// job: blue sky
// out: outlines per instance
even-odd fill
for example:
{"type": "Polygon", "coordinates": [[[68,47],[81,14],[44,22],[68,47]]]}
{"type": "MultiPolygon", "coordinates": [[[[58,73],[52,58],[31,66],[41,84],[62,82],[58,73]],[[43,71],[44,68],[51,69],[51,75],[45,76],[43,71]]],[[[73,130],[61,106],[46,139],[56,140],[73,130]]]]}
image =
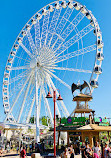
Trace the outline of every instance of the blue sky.
{"type": "MultiPolygon", "coordinates": [[[[27,21],[40,9],[49,3],[53,1],[51,0],[46,0],[48,1],[42,0],[23,0],[15,0],[17,1],[12,0],[8,1],[9,0],[1,0],[0,3],[0,18],[1,22],[0,23],[0,64],[1,62],[0,71],[1,72],[0,79],[0,121],[2,121],[4,117],[2,98],[2,83],[5,66],[12,46],[17,36],[27,21]]],[[[110,85],[111,77],[111,69],[110,71],[111,63],[111,22],[110,18],[111,14],[111,1],[109,0],[103,1],[105,0],[79,0],[82,4],[86,6],[89,10],[91,10],[94,15],[97,19],[101,29],[103,37],[104,45],[104,54],[105,58],[102,65],[103,73],[100,75],[99,80],[99,88],[94,91],[93,96],[93,101],[90,103],[92,108],[96,110],[97,117],[98,116],[107,117],[111,117],[111,112],[110,114],[111,108],[111,99],[110,101],[111,95],[111,83],[110,85]]]]}

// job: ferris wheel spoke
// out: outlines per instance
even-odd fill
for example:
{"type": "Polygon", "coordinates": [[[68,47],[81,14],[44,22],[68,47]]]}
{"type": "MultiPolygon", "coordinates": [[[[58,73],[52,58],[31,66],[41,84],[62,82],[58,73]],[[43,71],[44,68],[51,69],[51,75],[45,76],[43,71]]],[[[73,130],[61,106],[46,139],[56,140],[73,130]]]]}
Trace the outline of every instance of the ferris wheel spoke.
{"type": "MultiPolygon", "coordinates": [[[[68,19],[69,19],[72,13],[74,8],[72,9],[71,10],[68,6],[67,8],[59,23],[55,31],[56,34],[54,35],[59,34],[60,35],[66,24],[68,19]]],[[[58,37],[60,36],[55,36],[55,40],[56,39],[52,47],[52,50],[59,39],[60,41],[62,40],[58,37]]],[[[63,39],[63,38],[62,37],[62,39],[63,39]]]]}
{"type": "Polygon", "coordinates": [[[93,72],[90,70],[77,69],[71,68],[58,67],[54,67],[54,69],[59,70],[71,71],[78,72],[91,73],[93,72]]]}
{"type": "Polygon", "coordinates": [[[72,89],[71,88],[68,84],[61,80],[61,79],[51,72],[49,70],[45,69],[46,70],[48,74],[52,76],[56,79],[61,83],[67,87],[68,89],[72,89]]]}
{"type": "Polygon", "coordinates": [[[46,38],[48,31],[48,26],[49,22],[50,12],[48,12],[47,15],[44,15],[43,23],[42,27],[41,40],[41,48],[45,43],[46,45],[46,40],[47,36],[46,38]]]}
{"type": "MultiPolygon", "coordinates": [[[[61,104],[65,112],[65,117],[68,117],[69,115],[69,113],[66,107],[67,106],[65,106],[63,101],[60,101],[61,104]]],[[[50,76],[48,75],[49,80],[53,88],[53,89],[57,91],[57,95],[59,96],[59,94],[56,87],[55,86],[50,76]]]]}
{"type": "Polygon", "coordinates": [[[33,74],[29,80],[29,82],[26,90],[22,104],[18,118],[17,123],[19,122],[22,114],[23,110],[26,100],[29,90],[30,87],[32,82],[33,74]]]}
{"type": "Polygon", "coordinates": [[[27,76],[28,72],[26,69],[25,71],[19,74],[15,77],[14,76],[11,80],[10,78],[9,84],[10,84],[22,78],[22,79],[27,76]]]}
{"type": "Polygon", "coordinates": [[[20,45],[24,50],[30,57],[31,58],[35,57],[34,56],[25,46],[23,43],[20,43],[20,45]]]}
{"type": "Polygon", "coordinates": [[[68,6],[67,8],[59,23],[56,29],[56,33],[58,34],[62,34],[61,33],[65,26],[67,22],[66,18],[67,19],[69,19],[74,9],[75,8],[70,9],[68,6]]]}
{"type": "Polygon", "coordinates": [[[46,61],[50,61],[54,56],[55,58],[55,54],[53,54],[53,53],[49,48],[48,52],[40,56],[42,57],[40,59],[41,63],[45,63],[46,61]]]}
{"type": "Polygon", "coordinates": [[[62,7],[59,9],[55,9],[52,19],[50,23],[49,30],[50,30],[48,34],[48,40],[47,45],[50,47],[51,42],[53,38],[53,34],[55,31],[55,30],[58,20],[59,19],[62,8],[62,7]]]}
{"type": "Polygon", "coordinates": [[[6,117],[5,120],[5,122],[10,115],[14,107],[20,96],[27,83],[30,78],[31,73],[27,78],[25,82],[19,92],[15,100],[14,101],[14,102],[11,107],[9,112],[6,117]]]}
{"type": "Polygon", "coordinates": [[[45,58],[50,55],[52,55],[52,53],[50,49],[45,47],[41,52],[40,50],[40,55],[39,59],[42,63],[42,61],[47,59],[45,58]]]}
{"type": "Polygon", "coordinates": [[[56,57],[52,57],[54,56],[50,57],[49,55],[49,59],[47,56],[42,62],[41,60],[41,65],[42,63],[43,67],[55,66],[54,63],[55,60],[57,60],[56,57]],[[45,59],[46,59],[46,60],[45,61],[45,59]]]}
{"type": "MultiPolygon", "coordinates": [[[[30,117],[32,112],[33,106],[34,105],[33,100],[35,96],[35,92],[32,101],[30,108],[29,108],[29,111],[26,119],[26,123],[29,123],[29,121],[28,120],[30,120],[30,117]],[[32,104],[33,104],[33,105],[32,104]],[[29,116],[28,115],[29,115],[29,116]],[[27,121],[28,121],[28,122],[27,121]]],[[[35,85],[32,86],[29,94],[30,97],[32,93],[34,88],[35,88],[35,85]]],[[[35,101],[35,100],[34,101],[35,101]]]]}
{"type": "MultiPolygon", "coordinates": [[[[16,92],[13,91],[20,89],[22,88],[20,87],[22,87],[25,80],[26,80],[27,76],[29,76],[29,72],[28,74],[20,79],[18,83],[16,83],[16,84],[11,90],[11,91],[10,95],[11,93],[10,97],[14,95],[12,94],[16,92]]],[[[16,81],[16,79],[13,83],[9,83],[9,85],[13,85],[12,84],[14,85],[16,81]]]]}
{"type": "MultiPolygon", "coordinates": [[[[35,32],[35,43],[37,50],[40,48],[40,24],[38,19],[37,22],[34,26],[35,32]]],[[[36,53],[39,54],[39,53],[40,52],[36,53]]]]}
{"type": "Polygon", "coordinates": [[[63,44],[61,43],[57,49],[53,51],[57,54],[58,57],[60,54],[61,54],[67,49],[78,41],[85,36],[94,29],[90,24],[88,25],[80,31],[74,36],[66,42],[63,44]]]}
{"type": "Polygon", "coordinates": [[[14,67],[11,68],[11,70],[19,70],[26,69],[30,69],[30,67],[28,65],[26,66],[14,67]]]}
{"type": "Polygon", "coordinates": [[[44,88],[43,89],[43,93],[44,101],[46,104],[49,115],[51,122],[52,126],[53,124],[53,119],[52,115],[48,101],[46,97],[46,94],[44,88]]]}
{"type": "Polygon", "coordinates": [[[69,59],[74,57],[82,55],[93,51],[96,50],[96,44],[89,46],[79,50],[66,54],[62,56],[59,56],[55,62],[53,63],[58,63],[69,59]]]}
{"type": "MultiPolygon", "coordinates": [[[[29,75],[28,73],[26,77],[25,75],[23,78],[22,77],[18,83],[16,83],[16,84],[11,90],[10,95],[10,99],[12,97],[15,92],[16,89],[17,91],[21,89],[25,80],[27,79],[25,78],[29,75]]],[[[9,83],[9,85],[13,85],[12,84],[14,85],[16,81],[16,79],[14,83],[9,83]]]]}
{"type": "MultiPolygon", "coordinates": [[[[60,119],[61,117],[61,116],[57,103],[56,104],[56,110],[59,117],[60,119]]],[[[48,77],[46,75],[46,79],[47,81],[48,87],[51,87],[51,83],[49,81],[48,77]]],[[[52,97],[53,95],[53,90],[51,89],[50,89],[52,97]]]]}
{"type": "Polygon", "coordinates": [[[29,60],[23,59],[23,58],[16,55],[15,58],[17,58],[23,60],[27,62],[29,62],[29,60]]]}
{"type": "Polygon", "coordinates": [[[39,101],[39,118],[40,116],[41,105],[42,95],[42,88],[40,88],[40,92],[39,101]]]}
{"type": "Polygon", "coordinates": [[[35,99],[35,95],[34,93],[34,97],[33,97],[31,105],[29,111],[26,121],[26,123],[29,123],[32,111],[34,105],[35,99]]]}
{"type": "Polygon", "coordinates": [[[54,44],[52,48],[53,50],[54,48],[54,50],[58,48],[58,46],[66,40],[66,39],[77,26],[82,20],[85,16],[85,15],[80,12],[76,15],[76,17],[70,22],[67,18],[66,21],[69,21],[70,24],[68,25],[61,35],[61,39],[57,39],[54,44]],[[65,40],[60,40],[63,39],[65,40]]]}
{"type": "MultiPolygon", "coordinates": [[[[58,104],[61,112],[63,113],[66,118],[70,115],[66,115],[66,114],[61,103],[59,102],[58,104]]],[[[64,102],[62,103],[64,104],[64,102]]],[[[66,105],[64,105],[64,106],[65,106],[66,105]]],[[[62,115],[61,116],[62,118],[62,115]]]]}
{"type": "Polygon", "coordinates": [[[48,65],[46,64],[50,65],[53,65],[55,60],[56,62],[57,60],[55,56],[56,55],[49,56],[51,55],[47,56],[46,56],[44,60],[43,60],[40,62],[44,64],[42,65],[48,65]]]}
{"type": "MultiPolygon", "coordinates": [[[[67,27],[63,32],[61,35],[62,38],[65,39],[66,39],[75,28],[76,26],[77,28],[77,26],[82,20],[85,16],[85,15],[81,13],[81,10],[71,22],[69,20],[70,23],[67,27]]],[[[67,18],[67,20],[68,20],[68,19],[67,18]]]]}
{"type": "Polygon", "coordinates": [[[31,34],[30,30],[28,30],[27,33],[28,40],[31,48],[32,49],[32,53],[35,54],[36,54],[37,50],[34,42],[31,34]]]}

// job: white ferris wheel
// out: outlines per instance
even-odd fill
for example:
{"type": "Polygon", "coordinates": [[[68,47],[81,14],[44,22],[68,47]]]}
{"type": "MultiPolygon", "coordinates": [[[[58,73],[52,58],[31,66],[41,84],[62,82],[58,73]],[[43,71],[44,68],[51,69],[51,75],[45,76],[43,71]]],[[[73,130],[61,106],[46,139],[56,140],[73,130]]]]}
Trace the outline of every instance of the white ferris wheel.
{"type": "MultiPolygon", "coordinates": [[[[53,117],[51,108],[49,100],[47,100],[46,95],[48,91],[49,87],[53,87],[53,89],[57,89],[60,84],[64,87],[63,90],[67,89],[71,89],[71,84],[80,80],[87,80],[91,86],[91,90],[98,87],[98,78],[102,71],[101,66],[103,58],[103,48],[102,35],[98,23],[96,19],[91,12],[87,8],[76,1],[69,1],[56,1],[51,3],[44,7],[35,14],[31,18],[26,24],[21,31],[16,39],[9,55],[6,65],[4,73],[3,82],[3,103],[4,111],[6,115],[5,121],[11,122],[24,123],[29,123],[31,116],[35,114],[36,108],[36,103],[38,110],[37,117],[39,118],[43,110],[46,112],[50,119],[53,125],[53,117]]],[[[69,116],[68,108],[62,100],[60,103],[56,103],[56,112],[60,118],[61,116],[61,109],[65,117],[69,116]]],[[[57,90],[57,95],[59,94],[57,90]]]]}

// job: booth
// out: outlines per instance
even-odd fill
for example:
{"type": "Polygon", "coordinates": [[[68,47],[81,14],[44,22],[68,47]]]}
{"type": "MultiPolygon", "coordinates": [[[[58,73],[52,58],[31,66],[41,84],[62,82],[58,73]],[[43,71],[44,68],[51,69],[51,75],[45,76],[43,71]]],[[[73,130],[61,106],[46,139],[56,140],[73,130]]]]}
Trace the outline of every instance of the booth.
{"type": "Polygon", "coordinates": [[[73,144],[77,141],[86,142],[88,142],[90,147],[92,147],[96,141],[100,142],[99,136],[100,132],[107,132],[108,134],[108,139],[110,142],[110,138],[109,134],[111,131],[111,127],[109,124],[109,123],[106,118],[95,118],[95,111],[89,108],[88,102],[92,100],[92,97],[93,96],[80,93],[80,94],[76,95],[78,96],[73,97],[73,101],[77,102],[76,103],[76,107],[68,118],[61,118],[60,120],[60,124],[56,129],[58,132],[58,146],[60,143],[60,139],[61,131],[63,134],[63,132],[67,133],[67,145],[72,144],[73,144]],[[81,117],[76,117],[76,114],[81,114],[81,117]],[[85,116],[88,115],[87,117],[85,116]]]}

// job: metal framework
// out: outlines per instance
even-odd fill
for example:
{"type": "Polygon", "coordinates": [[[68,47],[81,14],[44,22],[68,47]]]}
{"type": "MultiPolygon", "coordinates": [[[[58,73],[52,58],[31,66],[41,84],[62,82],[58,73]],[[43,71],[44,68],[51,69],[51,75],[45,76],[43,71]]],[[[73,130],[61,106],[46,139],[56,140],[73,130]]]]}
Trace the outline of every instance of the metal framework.
{"type": "MultiPolygon", "coordinates": [[[[39,140],[39,117],[41,117],[41,111],[47,110],[49,118],[53,127],[53,118],[51,110],[51,106],[48,101],[46,97],[47,92],[49,87],[53,87],[55,90],[61,83],[65,88],[70,90],[72,82],[77,82],[77,79],[84,80],[84,75],[92,86],[91,90],[93,93],[93,89],[97,87],[97,81],[100,74],[102,73],[101,66],[103,58],[103,48],[102,35],[98,23],[96,19],[91,12],[84,6],[76,1],[65,1],[56,1],[51,3],[44,7],[35,14],[26,24],[21,31],[16,39],[9,55],[4,74],[3,81],[3,101],[4,111],[6,115],[5,121],[21,123],[25,120],[25,123],[29,123],[31,116],[35,114],[34,112],[36,109],[36,127],[37,131],[36,135],[37,143],[39,140]]],[[[69,116],[68,108],[61,100],[60,104],[56,104],[56,111],[60,118],[61,116],[61,108],[65,117],[69,116]]],[[[56,95],[59,95],[58,90],[56,95]]],[[[87,94],[87,88],[86,91],[87,94]]]]}

